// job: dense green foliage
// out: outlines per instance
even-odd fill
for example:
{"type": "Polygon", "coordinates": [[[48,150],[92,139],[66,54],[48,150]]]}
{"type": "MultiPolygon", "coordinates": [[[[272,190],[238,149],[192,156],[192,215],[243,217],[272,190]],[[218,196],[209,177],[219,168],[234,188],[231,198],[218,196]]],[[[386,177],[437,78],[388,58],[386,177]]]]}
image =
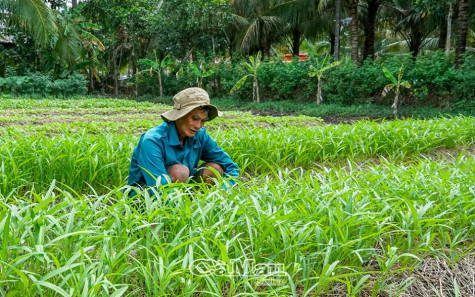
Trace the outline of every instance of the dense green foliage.
{"type": "MultiPolygon", "coordinates": [[[[442,52],[438,52],[431,55],[425,55],[415,61],[408,57],[372,61],[368,60],[361,66],[354,65],[350,60],[337,67],[329,70],[324,78],[323,91],[324,103],[343,106],[371,104],[389,106],[393,96],[382,97],[381,93],[387,82],[381,67],[385,67],[393,72],[397,72],[401,64],[405,65],[404,77],[413,87],[409,90],[402,90],[403,106],[434,106],[440,108],[450,108],[473,113],[475,106],[475,58],[468,56],[460,70],[454,68],[442,52]]],[[[317,81],[308,76],[310,64],[306,62],[283,63],[266,61],[258,70],[259,86],[263,101],[278,101],[287,100],[291,102],[309,103],[315,101],[317,81]]],[[[6,78],[0,78],[0,90],[7,94],[24,94],[59,95],[84,94],[86,90],[86,81],[80,74],[75,74],[66,79],[60,79],[53,81],[47,76],[37,73],[26,76],[10,76],[6,78]]],[[[229,92],[239,79],[248,73],[240,63],[233,61],[219,64],[205,63],[212,74],[200,79],[204,88],[208,90],[213,97],[230,97],[229,92]]],[[[191,86],[197,78],[190,67],[184,67],[178,76],[171,74],[163,76],[163,91],[166,96],[171,96],[182,89],[191,86]]],[[[131,83],[130,88],[139,90],[136,95],[159,94],[159,84],[155,75],[151,76],[147,72],[136,85],[131,83]]],[[[251,101],[252,95],[252,81],[250,80],[234,93],[234,98],[241,98],[242,102],[251,101]]],[[[321,116],[318,111],[310,112],[311,105],[305,108],[304,114],[317,116],[321,116]]],[[[286,110],[293,111],[303,110],[293,103],[286,110]]],[[[315,108],[319,110],[338,108],[331,105],[315,108]]]]}
{"type": "MultiPolygon", "coordinates": [[[[159,81],[164,81],[164,93],[171,95],[186,87],[208,85],[214,96],[224,97],[245,73],[244,64],[250,55],[261,54],[272,62],[279,61],[287,54],[296,57],[300,52],[321,54],[328,52],[334,60],[342,60],[342,66],[327,72],[323,85],[323,102],[347,105],[373,103],[386,105],[391,98],[382,100],[379,95],[384,84],[380,69],[384,66],[398,69],[402,61],[408,67],[405,76],[414,87],[413,94],[403,94],[403,104],[449,106],[454,103],[470,105],[473,97],[473,52],[465,49],[473,49],[475,0],[440,1],[428,0],[419,1],[373,0],[316,1],[302,0],[291,1],[241,0],[230,1],[216,0],[157,0],[143,1],[119,0],[115,1],[99,0],[73,1],[69,7],[65,1],[49,0],[1,0],[0,28],[0,77],[25,76],[37,73],[51,77],[51,81],[67,78],[77,71],[86,77],[89,94],[136,96],[146,94],[164,94],[158,90],[159,81]],[[143,61],[167,62],[150,72],[150,64],[143,61]],[[335,24],[335,13],[341,9],[340,22],[335,24]],[[337,30],[340,46],[335,48],[337,30]],[[232,63],[215,63],[231,59],[232,63]]],[[[260,92],[254,96],[268,100],[310,101],[316,97],[316,82],[307,77],[309,72],[306,63],[291,63],[286,65],[276,62],[272,64],[264,63],[256,75],[260,92]]],[[[10,80],[3,92],[19,88],[21,94],[32,91],[25,79],[13,79],[17,84],[27,83],[25,87],[15,87],[10,80]]],[[[251,87],[248,83],[235,94],[243,98],[251,98],[251,87]]],[[[44,94],[59,94],[57,91],[38,90],[44,94]]]]}
{"type": "Polygon", "coordinates": [[[0,89],[4,94],[11,95],[39,95],[40,97],[45,96],[60,96],[67,97],[73,95],[82,95],[87,92],[86,81],[85,77],[79,74],[75,73],[64,79],[57,79],[53,81],[50,77],[39,73],[35,73],[24,76],[9,76],[5,78],[0,78],[0,89]]]}
{"type": "MultiPolygon", "coordinates": [[[[242,168],[242,176],[237,186],[230,189],[193,184],[177,185],[154,200],[146,190],[131,200],[127,195],[126,178],[131,152],[142,132],[160,123],[159,114],[167,106],[124,100],[24,100],[8,100],[1,101],[0,156],[0,295],[16,294],[22,296],[215,296],[245,294],[251,296],[283,295],[292,296],[339,294],[352,296],[411,295],[426,284],[423,267],[433,259],[448,269],[459,265],[473,248],[475,207],[474,170],[475,119],[468,117],[443,118],[430,120],[405,120],[377,123],[364,121],[349,125],[324,125],[308,117],[259,117],[246,113],[226,112],[223,118],[207,123],[208,130],[242,168]],[[228,270],[234,260],[253,261],[257,264],[283,264],[279,274],[258,273],[253,275],[243,266],[230,275],[218,272],[196,273],[194,260],[222,261],[228,270]]],[[[463,282],[471,277],[462,275],[457,278],[460,284],[435,282],[445,294],[464,296],[471,293],[463,282]]]]}
{"type": "MultiPolygon", "coordinates": [[[[329,70],[324,78],[323,91],[324,103],[328,104],[349,105],[362,105],[370,103],[389,106],[393,96],[382,97],[381,94],[388,81],[381,68],[385,67],[396,74],[402,64],[405,65],[404,79],[409,81],[412,86],[411,90],[402,90],[403,106],[423,106],[452,107],[465,108],[473,111],[475,94],[475,58],[467,57],[461,69],[454,69],[448,58],[441,51],[433,54],[423,56],[415,61],[410,56],[389,58],[382,60],[368,60],[359,67],[347,59],[342,65],[329,70]]],[[[262,64],[257,73],[261,92],[261,99],[265,101],[286,100],[301,102],[314,102],[316,97],[317,81],[308,76],[310,64],[306,62],[283,63],[276,61],[262,64]]],[[[215,97],[224,97],[229,96],[229,91],[241,77],[247,74],[247,70],[239,63],[232,61],[213,65],[217,69],[216,73],[204,80],[204,87],[215,97]]],[[[166,79],[163,87],[165,95],[171,96],[181,89],[193,85],[193,78],[186,70],[178,77],[170,75],[166,79]]],[[[139,94],[158,94],[158,84],[154,77],[143,77],[143,82],[139,84],[139,94]]],[[[235,92],[235,97],[251,101],[252,95],[252,81],[248,81],[240,89],[235,92]]]]}

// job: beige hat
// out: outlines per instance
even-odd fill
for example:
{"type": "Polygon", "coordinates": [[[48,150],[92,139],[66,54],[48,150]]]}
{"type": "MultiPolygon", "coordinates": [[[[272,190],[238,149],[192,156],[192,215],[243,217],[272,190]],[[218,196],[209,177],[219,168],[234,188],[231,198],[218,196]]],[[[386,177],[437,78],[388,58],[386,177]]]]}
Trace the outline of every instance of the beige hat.
{"type": "Polygon", "coordinates": [[[208,93],[204,89],[193,87],[182,90],[173,97],[174,106],[173,110],[167,111],[161,115],[162,119],[166,122],[175,121],[184,116],[194,109],[198,107],[204,107],[206,106],[210,108],[208,114],[208,120],[211,120],[223,114],[219,111],[218,111],[217,107],[211,104],[208,93]]]}

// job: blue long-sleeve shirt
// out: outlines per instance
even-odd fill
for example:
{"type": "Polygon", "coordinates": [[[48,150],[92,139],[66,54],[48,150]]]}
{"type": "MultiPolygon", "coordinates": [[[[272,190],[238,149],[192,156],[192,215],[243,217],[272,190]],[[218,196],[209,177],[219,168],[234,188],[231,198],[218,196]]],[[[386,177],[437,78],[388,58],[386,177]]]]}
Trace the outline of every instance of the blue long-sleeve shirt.
{"type": "MultiPolygon", "coordinates": [[[[128,185],[135,186],[144,186],[153,187],[157,185],[157,178],[159,178],[159,184],[164,185],[169,182],[168,168],[176,164],[182,164],[188,167],[191,176],[195,174],[200,160],[217,163],[223,167],[224,175],[228,177],[239,177],[239,168],[237,164],[232,161],[228,154],[224,152],[208,134],[205,128],[200,128],[193,137],[186,137],[183,145],[180,144],[175,124],[175,122],[165,122],[160,125],[149,130],[141,136],[138,144],[135,148],[132,157],[130,167],[128,185]]],[[[230,182],[234,185],[234,180],[230,182]]]]}

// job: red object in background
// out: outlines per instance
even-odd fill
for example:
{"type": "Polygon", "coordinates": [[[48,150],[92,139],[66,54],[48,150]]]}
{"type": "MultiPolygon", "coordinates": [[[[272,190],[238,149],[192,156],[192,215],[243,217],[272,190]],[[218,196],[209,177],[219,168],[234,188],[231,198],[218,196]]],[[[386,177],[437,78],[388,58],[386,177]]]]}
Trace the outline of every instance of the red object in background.
{"type": "Polygon", "coordinates": [[[308,55],[308,53],[303,53],[298,55],[299,57],[299,61],[305,61],[309,60],[308,55]]]}
{"type": "MultiPolygon", "coordinates": [[[[292,54],[285,54],[285,57],[282,58],[282,62],[284,63],[288,63],[292,62],[293,58],[292,54]]],[[[298,55],[300,63],[302,61],[307,61],[309,60],[308,55],[308,53],[302,53],[298,55]]]]}

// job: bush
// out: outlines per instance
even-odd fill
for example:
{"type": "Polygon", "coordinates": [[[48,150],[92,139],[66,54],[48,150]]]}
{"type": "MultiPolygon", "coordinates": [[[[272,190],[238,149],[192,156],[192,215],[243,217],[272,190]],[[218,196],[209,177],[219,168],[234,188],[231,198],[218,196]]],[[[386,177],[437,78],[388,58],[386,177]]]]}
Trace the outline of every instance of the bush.
{"type": "Polygon", "coordinates": [[[467,103],[466,107],[471,109],[475,109],[475,56],[466,55],[464,62],[461,68],[456,70],[452,69],[449,71],[453,72],[452,92],[454,97],[454,101],[463,101],[467,103]]]}
{"type": "MultiPolygon", "coordinates": [[[[415,60],[411,55],[381,57],[374,61],[368,60],[358,65],[347,59],[339,66],[328,70],[323,77],[323,95],[324,103],[342,106],[363,105],[367,104],[389,106],[394,98],[392,93],[385,97],[380,97],[384,86],[390,83],[383,73],[382,68],[385,67],[396,76],[401,65],[406,66],[403,79],[410,82],[412,86],[411,90],[401,89],[401,106],[434,106],[438,108],[453,108],[463,111],[470,111],[474,109],[475,101],[475,57],[467,53],[464,63],[460,69],[453,69],[453,57],[447,58],[443,52],[435,52],[419,56],[415,60]]],[[[302,103],[315,101],[317,80],[308,76],[310,62],[301,62],[283,63],[279,60],[264,60],[257,72],[262,101],[285,101],[302,103]]],[[[0,78],[0,91],[13,95],[68,96],[85,93],[87,83],[85,78],[79,74],[74,74],[64,79],[53,81],[50,76],[39,73],[31,73],[26,76],[19,76],[14,68],[6,67],[6,78],[0,78]]],[[[231,97],[243,103],[252,101],[252,77],[231,96],[229,92],[238,80],[250,72],[244,67],[245,59],[239,57],[234,59],[216,64],[207,60],[199,63],[206,69],[216,69],[215,73],[202,79],[203,86],[213,98],[222,97],[231,97]]],[[[180,66],[177,73],[170,71],[162,74],[164,96],[172,96],[184,88],[196,86],[197,75],[192,73],[189,62],[180,66]]],[[[138,78],[137,90],[139,96],[153,95],[158,97],[159,93],[156,74],[152,75],[143,75],[138,78]]],[[[130,87],[135,90],[135,83],[129,82],[130,87]]]]}
{"type": "Polygon", "coordinates": [[[310,64],[307,62],[300,62],[296,59],[291,63],[282,63],[280,60],[273,63],[266,63],[261,66],[258,72],[258,76],[263,90],[263,97],[272,100],[281,100],[290,99],[294,101],[308,101],[314,99],[316,95],[316,80],[308,76],[309,68],[310,64]]]}
{"type": "Polygon", "coordinates": [[[31,94],[39,94],[43,96],[50,94],[51,92],[52,83],[49,76],[44,75],[40,73],[34,73],[27,76],[11,76],[4,78],[0,78],[0,87],[5,93],[10,94],[18,95],[31,94]]]}
{"type": "Polygon", "coordinates": [[[44,97],[52,95],[55,96],[61,95],[64,97],[68,97],[72,95],[84,95],[87,91],[87,81],[85,77],[77,73],[72,74],[68,78],[52,81],[49,76],[39,73],[34,73],[27,76],[11,76],[4,78],[0,78],[0,89],[3,93],[17,95],[28,95],[37,94],[44,97]]]}
{"type": "Polygon", "coordinates": [[[54,91],[54,95],[61,95],[64,97],[68,97],[72,95],[82,95],[86,94],[87,90],[87,81],[85,77],[77,73],[75,73],[64,79],[59,79],[54,81],[53,86],[54,91]]]}

